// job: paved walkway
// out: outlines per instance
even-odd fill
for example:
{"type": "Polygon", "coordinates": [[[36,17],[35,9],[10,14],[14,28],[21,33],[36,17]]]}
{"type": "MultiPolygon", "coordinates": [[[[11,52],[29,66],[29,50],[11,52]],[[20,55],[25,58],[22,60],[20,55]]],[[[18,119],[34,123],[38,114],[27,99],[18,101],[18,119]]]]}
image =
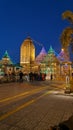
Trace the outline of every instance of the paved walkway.
{"type": "MultiPolygon", "coordinates": [[[[69,117],[73,115],[73,96],[72,92],[71,94],[65,94],[64,91],[64,85],[66,84],[57,83],[55,82],[54,84],[54,81],[51,85],[53,86],[51,87],[58,87],[62,90],[58,91],[60,90],[54,90],[51,94],[47,94],[47,95],[41,98],[37,101],[33,103],[24,109],[23,109],[9,117],[5,120],[1,122],[0,123],[0,130],[49,130],[49,127],[52,126],[57,125],[61,122],[66,120],[70,118],[69,117]]],[[[20,91],[22,92],[24,90],[32,89],[40,86],[38,85],[41,85],[41,82],[37,83],[33,82],[34,83],[24,83],[20,84],[16,83],[14,85],[18,87],[18,91],[20,91]]],[[[11,90],[9,89],[13,89],[12,88],[13,83],[11,86],[9,86],[7,85],[5,90],[7,91],[7,87],[8,87],[9,91],[11,90]]],[[[50,83],[48,82],[43,82],[42,85],[43,87],[45,84],[45,87],[50,83]]],[[[4,86],[3,87],[1,85],[0,90],[2,91],[1,87],[2,89],[4,86]]],[[[15,91],[15,95],[16,93],[17,91],[15,91]]],[[[16,88],[14,89],[16,90],[16,88]]]]}

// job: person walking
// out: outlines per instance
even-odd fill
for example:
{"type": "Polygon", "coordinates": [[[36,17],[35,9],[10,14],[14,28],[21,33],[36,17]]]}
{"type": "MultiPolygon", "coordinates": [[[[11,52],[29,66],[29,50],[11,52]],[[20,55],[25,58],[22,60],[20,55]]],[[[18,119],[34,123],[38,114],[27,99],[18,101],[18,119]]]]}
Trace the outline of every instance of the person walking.
{"type": "Polygon", "coordinates": [[[20,71],[19,76],[20,79],[18,80],[21,82],[23,82],[23,73],[24,72],[20,71]]]}
{"type": "Polygon", "coordinates": [[[69,75],[66,75],[66,84],[69,84],[70,78],[69,80],[69,75]]]}
{"type": "Polygon", "coordinates": [[[53,79],[53,75],[51,73],[51,78],[50,76],[51,80],[53,79]]]}

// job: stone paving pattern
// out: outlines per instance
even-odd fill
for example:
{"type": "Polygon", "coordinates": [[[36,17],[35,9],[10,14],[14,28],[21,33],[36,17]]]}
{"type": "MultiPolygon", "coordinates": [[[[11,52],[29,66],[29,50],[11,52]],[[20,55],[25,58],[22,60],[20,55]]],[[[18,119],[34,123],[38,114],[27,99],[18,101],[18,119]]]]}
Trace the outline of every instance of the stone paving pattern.
{"type": "Polygon", "coordinates": [[[67,95],[63,93],[63,89],[61,92],[57,93],[53,93],[45,96],[40,99],[27,107],[23,109],[18,112],[17,112],[10,116],[6,119],[0,122],[0,130],[49,130],[49,127],[52,126],[57,125],[61,122],[68,119],[69,117],[73,115],[73,95],[71,94],[72,95],[67,95]]]}

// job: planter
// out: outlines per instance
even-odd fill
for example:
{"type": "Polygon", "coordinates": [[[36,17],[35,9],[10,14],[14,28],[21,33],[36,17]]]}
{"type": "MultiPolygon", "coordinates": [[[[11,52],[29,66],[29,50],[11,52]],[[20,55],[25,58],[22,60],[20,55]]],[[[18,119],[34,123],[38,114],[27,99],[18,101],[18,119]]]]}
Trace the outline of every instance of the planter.
{"type": "Polygon", "coordinates": [[[73,91],[73,81],[70,81],[70,87],[72,93],[73,91]]]}
{"type": "Polygon", "coordinates": [[[66,85],[65,92],[66,94],[70,94],[71,92],[70,83],[67,83],[66,85]]]}

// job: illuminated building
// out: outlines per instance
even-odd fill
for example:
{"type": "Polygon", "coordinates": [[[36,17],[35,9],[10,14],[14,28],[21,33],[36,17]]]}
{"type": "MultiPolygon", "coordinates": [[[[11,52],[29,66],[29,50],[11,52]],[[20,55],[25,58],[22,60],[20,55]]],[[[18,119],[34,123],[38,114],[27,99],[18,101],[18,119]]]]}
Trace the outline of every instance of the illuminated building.
{"type": "Polygon", "coordinates": [[[72,64],[71,61],[69,60],[69,56],[65,53],[64,49],[62,49],[57,58],[59,59],[60,63],[60,74],[61,76],[65,76],[67,74],[71,76],[71,70],[72,72],[71,68],[72,70],[71,65],[72,64]]]}
{"type": "Polygon", "coordinates": [[[6,74],[18,73],[22,67],[18,64],[14,64],[11,59],[7,51],[8,50],[6,50],[1,60],[0,61],[0,73],[2,73],[2,72],[6,74]]]}
{"type": "Polygon", "coordinates": [[[23,68],[23,71],[26,72],[30,72],[32,67],[33,67],[33,66],[35,59],[35,47],[31,38],[29,37],[26,39],[25,39],[21,45],[20,50],[20,64],[23,68]]]}
{"type": "Polygon", "coordinates": [[[8,73],[12,73],[13,69],[13,63],[7,51],[8,50],[6,50],[1,60],[0,59],[1,71],[2,71],[8,74],[8,73]]]}
{"type": "Polygon", "coordinates": [[[41,69],[41,73],[46,73],[49,79],[50,79],[50,75],[52,74],[54,79],[54,76],[55,78],[57,74],[58,76],[59,71],[59,60],[57,58],[57,54],[52,47],[51,45],[47,55],[45,56],[41,63],[42,65],[41,69]]]}
{"type": "Polygon", "coordinates": [[[13,63],[7,51],[8,50],[6,50],[2,58],[2,64],[10,64],[8,65],[12,64],[13,64],[13,63]]]}

